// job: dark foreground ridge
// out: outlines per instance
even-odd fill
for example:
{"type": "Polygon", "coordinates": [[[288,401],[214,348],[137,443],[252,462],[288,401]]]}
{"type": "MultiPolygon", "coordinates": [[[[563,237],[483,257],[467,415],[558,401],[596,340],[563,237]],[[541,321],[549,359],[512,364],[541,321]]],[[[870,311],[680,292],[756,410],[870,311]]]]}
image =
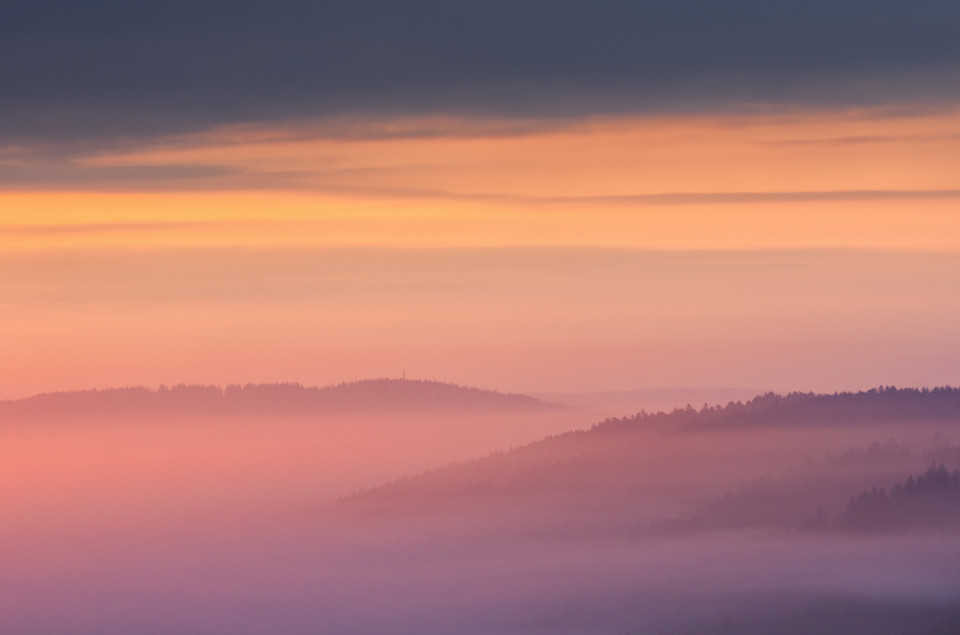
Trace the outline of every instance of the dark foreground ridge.
{"type": "Polygon", "coordinates": [[[911,475],[904,483],[898,483],[888,491],[882,488],[863,491],[856,497],[851,497],[847,508],[838,521],[839,528],[857,531],[890,531],[915,528],[960,529],[960,470],[954,469],[951,473],[942,462],[939,466],[931,465],[926,472],[915,477],[911,475]]]}
{"type": "Polygon", "coordinates": [[[323,387],[308,387],[293,383],[231,385],[225,387],[184,384],[156,390],[143,387],[135,387],[40,394],[26,399],[0,401],[0,421],[89,417],[158,416],[309,415],[331,413],[378,412],[549,410],[560,407],[525,395],[508,394],[428,380],[372,379],[323,387]]]}

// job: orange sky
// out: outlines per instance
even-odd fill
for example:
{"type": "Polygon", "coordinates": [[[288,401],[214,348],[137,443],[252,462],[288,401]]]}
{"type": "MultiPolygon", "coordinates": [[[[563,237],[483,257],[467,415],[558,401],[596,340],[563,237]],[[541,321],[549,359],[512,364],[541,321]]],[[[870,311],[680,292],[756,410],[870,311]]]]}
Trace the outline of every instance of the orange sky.
{"type": "Polygon", "coordinates": [[[960,113],[894,114],[862,111],[709,118],[645,118],[542,122],[437,120],[307,122],[279,127],[236,127],[93,153],[64,154],[55,164],[22,148],[0,148],[0,162],[34,170],[44,178],[5,184],[0,196],[0,315],[2,367],[0,397],[57,389],[126,384],[289,380],[322,383],[408,371],[420,376],[515,390],[568,390],[680,385],[831,389],[890,383],[960,383],[960,372],[950,361],[958,351],[960,207],[960,113]]]}

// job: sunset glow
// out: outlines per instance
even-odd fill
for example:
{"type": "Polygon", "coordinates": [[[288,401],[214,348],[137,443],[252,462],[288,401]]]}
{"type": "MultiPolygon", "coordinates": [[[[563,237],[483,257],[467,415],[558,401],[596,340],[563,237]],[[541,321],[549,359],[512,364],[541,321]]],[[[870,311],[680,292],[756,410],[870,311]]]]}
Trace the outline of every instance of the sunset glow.
{"type": "Polygon", "coordinates": [[[4,375],[5,395],[133,381],[146,384],[279,378],[316,382],[393,373],[400,367],[520,390],[565,388],[586,380],[593,387],[676,382],[828,386],[814,369],[823,364],[844,368],[840,387],[868,386],[891,373],[901,381],[952,381],[955,370],[937,356],[960,345],[953,327],[960,270],[952,254],[960,247],[960,192],[952,159],[960,149],[960,118],[955,113],[887,114],[864,111],[728,117],[649,117],[569,121],[397,120],[234,127],[166,139],[149,146],[74,155],[43,189],[10,183],[1,197],[5,298],[4,327],[9,354],[23,360],[4,375]],[[763,366],[765,342],[791,333],[772,360],[793,357],[792,371],[754,374],[738,370],[740,363],[763,366]],[[890,362],[865,357],[882,336],[890,362]],[[586,364],[594,380],[572,372],[586,364]],[[870,324],[898,324],[898,334],[870,324]]]}
{"type": "Polygon", "coordinates": [[[842,0],[483,0],[6,0],[0,12],[0,633],[197,634],[581,635],[585,633],[951,635],[960,632],[960,78],[960,3],[842,0]]]}

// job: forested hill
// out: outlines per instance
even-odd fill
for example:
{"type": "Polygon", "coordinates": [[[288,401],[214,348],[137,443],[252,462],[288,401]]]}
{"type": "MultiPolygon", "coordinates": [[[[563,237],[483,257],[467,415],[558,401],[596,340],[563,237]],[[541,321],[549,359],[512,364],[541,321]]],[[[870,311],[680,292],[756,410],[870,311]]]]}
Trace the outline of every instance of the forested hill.
{"type": "Polygon", "coordinates": [[[899,422],[913,420],[960,420],[960,388],[940,387],[929,389],[881,387],[867,391],[824,394],[795,392],[784,395],[766,393],[746,402],[732,402],[724,406],[704,406],[699,410],[689,406],[669,412],[648,413],[642,412],[630,417],[607,419],[593,427],[601,431],[609,431],[641,425],[652,427],[663,426],[680,428],[739,427],[790,424],[832,425],[871,422],[899,422]]]}
{"type": "MultiPolygon", "coordinates": [[[[698,433],[751,430],[755,428],[790,433],[847,425],[872,425],[876,423],[902,423],[908,427],[919,422],[960,423],[960,389],[946,387],[930,389],[880,388],[859,393],[763,395],[744,403],[735,402],[722,407],[686,408],[667,413],[640,413],[631,417],[606,419],[588,430],[569,431],[514,449],[398,481],[356,494],[344,502],[439,505],[448,500],[510,500],[525,496],[555,495],[569,499],[580,496],[589,502],[601,497],[629,500],[645,487],[656,493],[671,479],[688,487],[686,479],[699,470],[725,469],[728,454],[702,452],[686,462],[681,457],[695,444],[698,433]],[[656,484],[650,485],[648,475],[661,468],[656,484]]],[[[719,442],[729,452],[737,452],[719,442]]]]}
{"type": "Polygon", "coordinates": [[[848,506],[838,523],[839,528],[863,531],[884,531],[914,528],[960,528],[960,470],[949,471],[944,464],[929,467],[927,472],[916,477],[910,476],[905,483],[895,485],[890,491],[874,488],[850,499],[848,506]]]}
{"type": "Polygon", "coordinates": [[[519,410],[528,411],[561,408],[525,395],[503,393],[425,380],[374,379],[323,387],[308,387],[298,384],[256,384],[220,386],[182,385],[155,390],[139,387],[47,393],[20,400],[0,401],[0,421],[46,418],[141,416],[305,415],[331,413],[454,411],[482,412],[519,410]]]}

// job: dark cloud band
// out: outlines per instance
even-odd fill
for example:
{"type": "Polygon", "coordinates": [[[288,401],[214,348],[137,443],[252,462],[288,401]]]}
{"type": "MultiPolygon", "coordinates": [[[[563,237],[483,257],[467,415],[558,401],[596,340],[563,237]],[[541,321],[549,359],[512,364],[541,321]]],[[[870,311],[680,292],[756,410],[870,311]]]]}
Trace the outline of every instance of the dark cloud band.
{"type": "Polygon", "coordinates": [[[659,0],[643,2],[610,0],[488,0],[484,2],[353,0],[349,2],[217,0],[134,2],[115,0],[17,0],[5,2],[0,28],[0,140],[163,134],[202,129],[219,123],[352,114],[455,114],[544,117],[600,113],[735,108],[750,104],[880,104],[914,100],[952,103],[960,93],[960,4],[945,1],[761,0],[659,0]]]}

